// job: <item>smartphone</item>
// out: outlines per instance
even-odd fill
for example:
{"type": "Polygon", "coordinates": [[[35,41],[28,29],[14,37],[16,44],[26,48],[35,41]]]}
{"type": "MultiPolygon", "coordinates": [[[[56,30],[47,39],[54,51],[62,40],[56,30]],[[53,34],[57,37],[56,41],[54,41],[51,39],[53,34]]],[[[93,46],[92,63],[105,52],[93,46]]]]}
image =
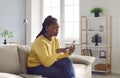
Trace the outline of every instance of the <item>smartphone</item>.
{"type": "Polygon", "coordinates": [[[72,43],[72,45],[74,45],[76,41],[74,40],[72,43]]]}
{"type": "Polygon", "coordinates": [[[71,43],[73,44],[67,49],[66,48],[66,52],[69,52],[71,46],[72,47],[73,47],[76,41],[75,40],[71,43]]]}

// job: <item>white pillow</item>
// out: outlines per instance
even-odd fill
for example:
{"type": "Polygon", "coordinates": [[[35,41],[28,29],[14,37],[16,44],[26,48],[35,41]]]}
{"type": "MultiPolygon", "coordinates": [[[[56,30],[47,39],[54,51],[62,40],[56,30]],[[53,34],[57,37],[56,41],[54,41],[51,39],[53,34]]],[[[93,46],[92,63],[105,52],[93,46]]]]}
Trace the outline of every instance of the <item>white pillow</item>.
{"type": "Polygon", "coordinates": [[[0,78],[23,78],[14,74],[6,73],[0,73],[0,78]]]}

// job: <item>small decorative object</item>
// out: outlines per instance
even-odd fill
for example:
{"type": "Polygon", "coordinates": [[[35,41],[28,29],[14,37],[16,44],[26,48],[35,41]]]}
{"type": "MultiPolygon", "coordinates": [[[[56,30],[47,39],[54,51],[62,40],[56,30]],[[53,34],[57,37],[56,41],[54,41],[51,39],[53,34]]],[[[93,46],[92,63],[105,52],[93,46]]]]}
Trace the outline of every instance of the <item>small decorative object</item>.
{"type": "Polygon", "coordinates": [[[100,58],[106,58],[106,51],[102,50],[100,50],[100,58]]]}
{"type": "Polygon", "coordinates": [[[91,13],[95,13],[94,14],[95,17],[99,17],[99,13],[103,13],[103,9],[99,7],[93,7],[95,8],[91,9],[91,13]]]}
{"type": "Polygon", "coordinates": [[[98,46],[98,43],[101,43],[101,37],[97,34],[95,34],[92,38],[92,43],[95,43],[95,46],[98,46]]]}
{"type": "Polygon", "coordinates": [[[92,56],[92,52],[91,49],[83,49],[82,52],[83,55],[86,56],[92,56]]]}
{"type": "Polygon", "coordinates": [[[7,42],[6,38],[10,38],[14,37],[13,33],[10,31],[6,29],[2,29],[4,30],[0,33],[1,35],[4,39],[4,40],[3,44],[7,44],[7,42]]]}
{"type": "Polygon", "coordinates": [[[104,31],[104,26],[100,25],[102,26],[99,26],[99,31],[102,32],[104,31]]]}

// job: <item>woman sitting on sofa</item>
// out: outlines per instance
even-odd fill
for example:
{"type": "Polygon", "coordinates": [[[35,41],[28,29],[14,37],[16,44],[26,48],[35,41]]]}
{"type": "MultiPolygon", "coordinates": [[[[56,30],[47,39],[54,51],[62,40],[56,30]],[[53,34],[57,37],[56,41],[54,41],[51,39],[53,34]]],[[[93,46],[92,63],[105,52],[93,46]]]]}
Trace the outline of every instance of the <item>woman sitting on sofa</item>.
{"type": "Polygon", "coordinates": [[[58,27],[57,19],[51,16],[47,16],[49,17],[46,17],[42,25],[42,30],[37,36],[33,44],[32,45],[29,56],[28,57],[27,63],[28,69],[28,73],[30,74],[34,74],[41,75],[48,78],[75,78],[75,74],[72,61],[68,58],[74,51],[75,50],[75,46],[74,45],[69,47],[64,48],[60,48],[58,39],[56,37],[58,33],[59,25],[58,27]]]}

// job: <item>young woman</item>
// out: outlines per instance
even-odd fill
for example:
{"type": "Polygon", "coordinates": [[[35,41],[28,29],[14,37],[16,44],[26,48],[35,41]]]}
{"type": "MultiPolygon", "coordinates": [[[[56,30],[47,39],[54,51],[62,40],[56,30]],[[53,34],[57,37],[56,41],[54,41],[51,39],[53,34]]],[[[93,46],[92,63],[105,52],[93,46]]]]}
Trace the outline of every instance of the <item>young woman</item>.
{"type": "Polygon", "coordinates": [[[43,28],[42,28],[41,32],[37,35],[36,39],[32,45],[29,56],[28,57],[27,63],[28,69],[28,73],[31,74],[35,74],[44,76],[48,78],[75,78],[75,75],[72,61],[68,58],[74,51],[75,50],[75,46],[74,45],[69,47],[64,48],[60,48],[58,39],[56,37],[58,33],[59,26],[57,22],[57,19],[51,16],[47,16],[49,17],[46,17],[42,25],[43,28]]]}

